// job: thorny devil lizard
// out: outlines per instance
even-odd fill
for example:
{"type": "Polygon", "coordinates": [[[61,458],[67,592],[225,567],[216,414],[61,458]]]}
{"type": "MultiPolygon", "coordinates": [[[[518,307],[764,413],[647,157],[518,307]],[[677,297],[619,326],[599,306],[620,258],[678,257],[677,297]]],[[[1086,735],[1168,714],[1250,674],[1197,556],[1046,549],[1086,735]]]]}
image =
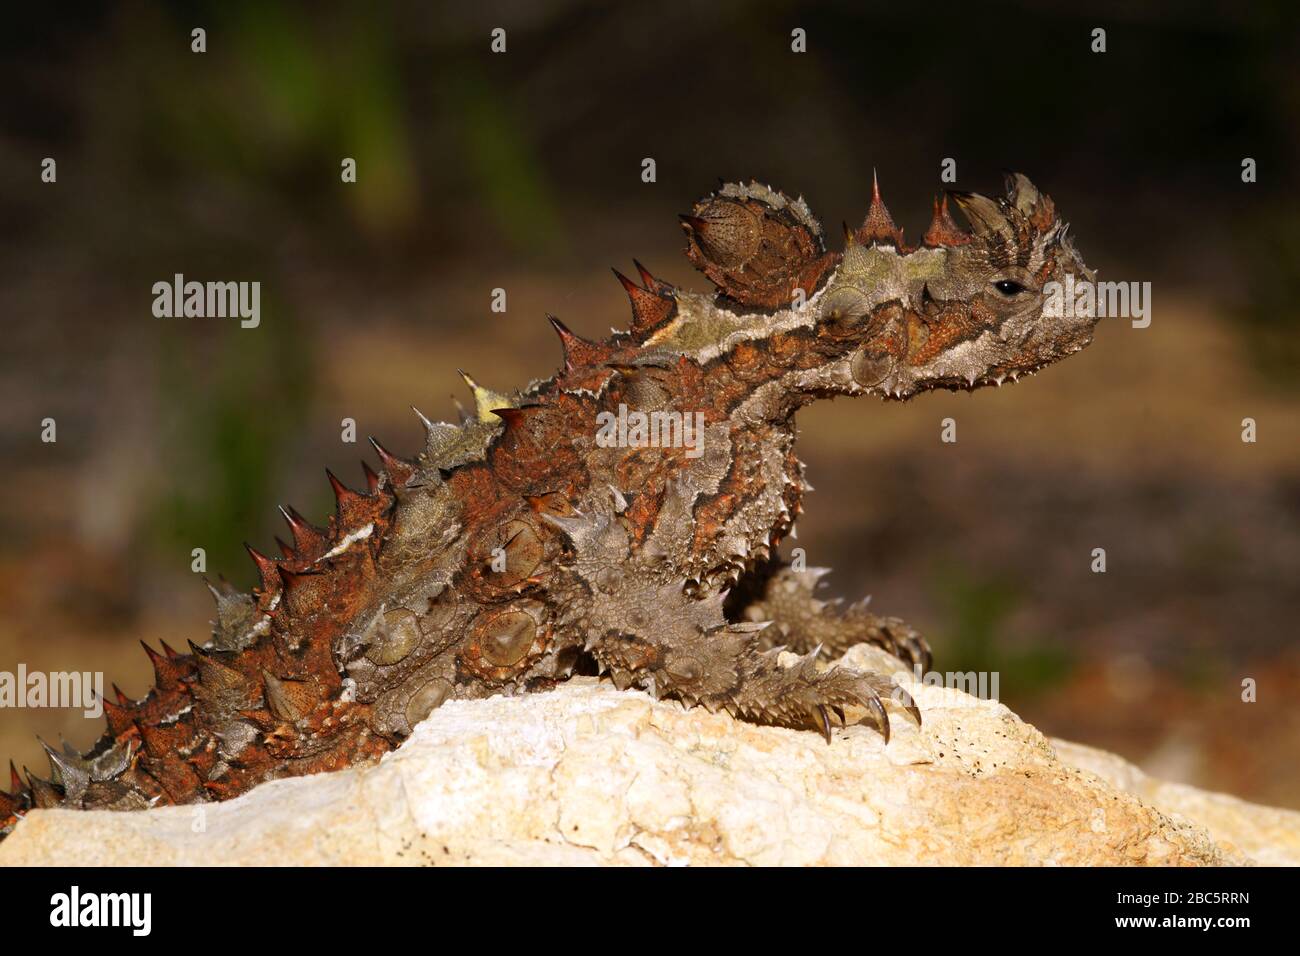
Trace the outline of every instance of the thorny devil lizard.
{"type": "Polygon", "coordinates": [[[104,700],[107,731],[87,754],[47,747],[53,779],[29,774],[0,796],[0,835],[31,807],[130,808],[229,799],[268,779],[333,770],[376,758],[396,746],[443,701],[548,688],[576,672],[606,674],[621,688],[634,686],[756,722],[830,732],[851,705],[888,737],[890,723],[881,699],[891,696],[919,721],[914,703],[885,675],[814,663],[862,641],[878,645],[915,667],[928,668],[930,650],[916,631],[899,620],[817,599],[815,570],[799,573],[775,557],[809,487],[794,451],[796,410],[818,398],[867,394],[902,401],[930,388],[967,389],[1013,381],[1086,346],[1096,320],[1045,314],[1043,285],[1071,274],[1091,280],[1049,198],[1015,173],[1002,199],[952,191],[943,197],[919,248],[908,248],[874,187],[870,211],[841,254],[826,251],[822,228],[804,203],[757,183],[724,185],[682,217],[689,259],[718,287],[713,297],[675,288],[637,265],[642,284],[618,275],[632,302],[631,327],[602,342],[586,342],[551,317],[564,349],[564,367],[552,378],[504,396],[470,382],[477,406],[459,425],[424,421],[428,443],[412,462],[374,443],[383,468],[357,493],[330,475],[338,510],[323,530],[285,509],[292,540],[277,560],[250,549],[262,580],[250,595],[220,583],[212,639],[186,653],[148,648],[157,679],[145,698],[104,700]],[[598,441],[602,413],[626,417],[626,442],[598,441]],[[948,213],[951,197],[970,224],[961,230],[948,213]],[[792,667],[777,658],[783,647],[803,656],[792,667]]]}

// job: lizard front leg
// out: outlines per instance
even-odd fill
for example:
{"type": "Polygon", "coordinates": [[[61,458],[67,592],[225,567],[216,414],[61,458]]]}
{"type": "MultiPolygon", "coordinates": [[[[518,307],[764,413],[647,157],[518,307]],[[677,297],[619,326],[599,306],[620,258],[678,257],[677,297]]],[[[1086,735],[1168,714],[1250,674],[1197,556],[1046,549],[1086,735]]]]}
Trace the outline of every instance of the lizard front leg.
{"type": "Polygon", "coordinates": [[[591,499],[586,511],[571,516],[543,515],[571,541],[574,552],[562,576],[552,582],[552,602],[565,609],[560,628],[578,639],[618,687],[638,686],[658,695],[665,693],[712,710],[725,709],[735,716],[758,723],[821,730],[830,741],[833,714],[843,724],[847,707],[863,707],[887,741],[890,722],[881,696],[891,696],[921,720],[912,698],[888,677],[840,666],[819,669],[815,653],[806,654],[789,667],[780,659],[781,649],[771,646],[762,623],[727,622],[723,594],[690,595],[667,563],[630,557],[630,537],[621,517],[622,495],[616,495],[611,510],[603,510],[604,497],[591,499]]]}
{"type": "Polygon", "coordinates": [[[798,572],[786,563],[773,561],[756,573],[755,579],[739,591],[730,609],[735,617],[748,622],[773,622],[763,634],[771,646],[784,645],[797,653],[809,653],[820,647],[831,658],[839,657],[855,644],[866,643],[877,646],[922,672],[929,669],[931,654],[928,644],[915,629],[898,618],[880,616],[867,611],[865,601],[842,609],[838,600],[826,601],[817,597],[815,593],[821,579],[830,569],[813,567],[798,572]]]}
{"type": "Polygon", "coordinates": [[[789,665],[781,659],[782,648],[769,646],[764,625],[725,622],[721,614],[721,602],[699,601],[694,612],[657,616],[658,626],[633,634],[623,629],[609,630],[589,645],[591,653],[620,686],[638,685],[657,695],[666,693],[712,710],[725,709],[735,716],[756,723],[822,731],[830,743],[833,723],[845,724],[845,707],[863,707],[887,742],[890,735],[889,717],[881,699],[889,696],[906,708],[920,724],[920,714],[909,694],[886,676],[839,666],[819,669],[816,652],[806,654],[789,665]],[[701,612],[712,603],[713,624],[700,622],[701,612]]]}

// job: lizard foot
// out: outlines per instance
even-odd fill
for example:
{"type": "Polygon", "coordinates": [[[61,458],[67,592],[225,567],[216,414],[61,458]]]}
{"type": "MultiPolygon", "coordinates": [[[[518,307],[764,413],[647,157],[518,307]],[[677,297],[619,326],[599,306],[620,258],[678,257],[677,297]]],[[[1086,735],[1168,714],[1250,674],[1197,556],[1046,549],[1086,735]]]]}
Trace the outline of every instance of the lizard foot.
{"type": "Polygon", "coordinates": [[[812,728],[821,731],[829,744],[834,724],[847,725],[844,707],[863,707],[887,743],[890,737],[890,721],[881,698],[890,697],[905,708],[920,726],[921,714],[910,694],[887,676],[840,666],[819,670],[816,661],[820,648],[816,648],[788,668],[778,662],[779,648],[762,652],[734,694],[730,708],[739,715],[757,722],[797,728],[812,728]]]}

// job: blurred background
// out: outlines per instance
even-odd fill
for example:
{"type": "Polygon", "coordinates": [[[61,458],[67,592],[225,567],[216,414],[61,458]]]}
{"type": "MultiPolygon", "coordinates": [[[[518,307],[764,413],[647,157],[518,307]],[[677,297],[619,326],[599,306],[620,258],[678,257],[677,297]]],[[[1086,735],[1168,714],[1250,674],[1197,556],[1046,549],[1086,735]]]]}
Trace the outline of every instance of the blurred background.
{"type": "MultiPolygon", "coordinates": [[[[907,619],[930,637],[940,670],[1000,670],[1002,699],[1045,732],[1116,751],[1155,774],[1281,806],[1300,807],[1300,390],[1300,202],[1292,181],[1300,151],[1297,13],[1291,5],[1007,3],[943,6],[880,2],[602,4],[573,0],[310,7],[226,1],[155,6],[136,2],[8,11],[0,46],[0,461],[0,670],[93,670],[138,696],[152,673],[136,641],[204,641],[212,602],[191,566],[191,548],[206,548],[209,571],[250,586],[255,578],[241,541],[273,553],[281,501],[318,520],[333,510],[323,465],[359,486],[367,433],[401,454],[417,451],[423,433],[408,407],[454,419],[460,367],[500,390],[552,374],[560,357],[545,311],[590,337],[627,324],[627,301],[607,267],[629,271],[634,255],[666,280],[706,289],[684,258],[676,215],[723,179],[757,178],[808,199],[838,249],[841,220],[861,221],[876,167],[890,211],[914,240],[925,228],[943,157],[957,160],[957,188],[999,191],[1004,167],[1026,171],[1057,203],[1101,279],[1153,282],[1151,327],[1105,320],[1090,350],[1011,389],[925,396],[907,405],[836,401],[803,412],[801,452],[815,488],[798,532],[811,564],[832,565],[831,590],[907,619]],[[234,319],[155,319],[151,285],[173,277],[261,281],[261,327],[244,331],[234,319]],[[942,418],[957,419],[957,444],[939,442],[942,418]],[[358,444],[340,441],[341,418],[357,420],[358,444]],[[57,159],[57,184],[40,182],[42,158],[57,159]],[[356,159],[358,182],[340,182],[342,158],[356,159]],[[1257,160],[1258,183],[1242,183],[1242,158],[1257,160]],[[494,27],[506,29],[507,53],[489,52],[494,27]],[[507,289],[508,312],[489,311],[495,287],[507,289]],[[1258,443],[1240,441],[1244,417],[1257,420],[1258,443]],[[207,53],[190,52],[193,28],[207,30],[207,53]],[[806,30],[808,53],[791,53],[792,29],[806,30]],[[57,443],[40,442],[45,417],[57,420],[57,443]],[[1107,573],[1089,570],[1096,547],[1107,549],[1107,573]],[[1245,678],[1258,682],[1258,703],[1240,701],[1245,678]],[[1093,28],[1106,29],[1106,53],[1091,53],[1093,28]],[[641,181],[643,158],[656,159],[657,182],[641,181]]],[[[102,728],[74,709],[0,712],[0,755],[46,772],[34,733],[87,746],[102,728]]]]}

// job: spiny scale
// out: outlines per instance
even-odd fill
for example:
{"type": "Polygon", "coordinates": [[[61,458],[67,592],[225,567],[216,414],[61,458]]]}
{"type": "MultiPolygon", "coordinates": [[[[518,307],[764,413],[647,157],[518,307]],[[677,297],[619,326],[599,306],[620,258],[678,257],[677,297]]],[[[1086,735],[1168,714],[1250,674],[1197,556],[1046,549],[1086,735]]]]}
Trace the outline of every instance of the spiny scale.
{"type": "Polygon", "coordinates": [[[633,310],[629,331],[591,342],[548,315],[563,348],[556,376],[504,394],[464,374],[474,405],[459,424],[435,422],[415,410],[425,434],[421,453],[408,460],[371,438],[381,468],[363,464],[365,491],[353,490],[327,469],[337,508],[323,528],[285,505],[289,536],[274,559],[248,546],[260,583],[251,595],[208,582],[217,608],[210,639],[185,653],[143,645],[155,672],[154,687],[135,700],[113,685],[113,701],[103,701],[107,731],[85,755],[46,746],[51,779],[11,767],[9,791],[0,791],[0,836],[33,808],[58,806],[121,809],[227,799],[273,778],[327,771],[379,758],[442,702],[554,686],[582,663],[618,683],[751,720],[807,729],[832,738],[852,706],[888,738],[890,698],[917,721],[921,715],[887,676],[818,664],[865,640],[920,668],[928,666],[926,643],[904,622],[812,597],[818,575],[799,575],[775,557],[809,490],[794,450],[794,411],[817,398],[841,394],[903,399],[927,389],[1001,384],[1079,350],[1091,337],[1091,324],[1041,316],[1040,285],[1069,271],[1090,279],[1047,198],[1022,176],[1011,176],[1005,199],[952,193],[973,229],[961,231],[938,200],[921,249],[908,250],[873,181],[870,210],[841,253],[826,250],[823,228],[804,202],[759,183],[725,183],[681,218],[688,259],[717,286],[712,296],[676,288],[633,259],[640,284],[615,270],[633,310]],[[1011,273],[1024,291],[1004,297],[995,283],[1011,273]],[[800,656],[794,667],[781,666],[777,638],[800,656]]]}
{"type": "Polygon", "coordinates": [[[869,209],[862,225],[856,235],[856,240],[867,245],[879,243],[892,245],[899,250],[905,250],[902,231],[896,226],[881,197],[878,181],[873,169],[872,186],[872,197],[869,209]]]}
{"type": "Polygon", "coordinates": [[[648,279],[646,287],[642,287],[614,268],[614,274],[622,285],[629,298],[632,308],[631,334],[639,340],[644,340],[670,318],[675,308],[675,302],[669,293],[658,291],[659,285],[648,279]]]}

